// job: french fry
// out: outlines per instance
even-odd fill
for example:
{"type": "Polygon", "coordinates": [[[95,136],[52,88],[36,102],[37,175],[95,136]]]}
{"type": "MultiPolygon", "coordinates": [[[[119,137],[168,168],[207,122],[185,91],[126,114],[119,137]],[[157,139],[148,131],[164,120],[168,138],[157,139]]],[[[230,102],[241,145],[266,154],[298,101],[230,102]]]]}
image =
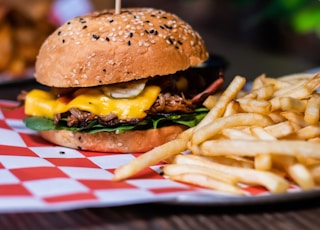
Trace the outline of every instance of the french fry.
{"type": "Polygon", "coordinates": [[[230,128],[226,128],[222,130],[222,134],[226,137],[230,139],[234,139],[251,140],[256,140],[257,138],[241,130],[230,128]]]}
{"type": "Polygon", "coordinates": [[[287,120],[286,119],[286,118],[281,115],[281,111],[276,111],[278,112],[272,112],[267,115],[272,119],[273,123],[279,123],[287,120]]]}
{"type": "Polygon", "coordinates": [[[213,168],[206,167],[197,165],[187,164],[167,164],[162,167],[162,171],[163,171],[165,175],[170,176],[181,174],[193,173],[206,175],[216,180],[224,182],[233,185],[237,184],[239,180],[238,177],[218,171],[213,168]]]}
{"type": "Polygon", "coordinates": [[[231,100],[227,105],[225,109],[224,114],[222,115],[223,117],[230,116],[230,115],[238,113],[239,109],[239,103],[235,100],[231,100]]]}
{"type": "Polygon", "coordinates": [[[237,99],[237,101],[239,104],[241,111],[250,113],[269,114],[271,111],[272,106],[270,102],[265,100],[258,100],[247,98],[239,98],[241,99],[237,99]]]}
{"type": "Polygon", "coordinates": [[[221,132],[222,129],[230,127],[241,126],[245,126],[259,124],[263,127],[273,124],[270,118],[266,116],[260,114],[248,113],[238,113],[236,114],[225,117],[219,118],[215,120],[209,124],[203,127],[198,131],[196,130],[192,136],[191,140],[193,145],[195,145],[199,144],[204,141],[209,139],[219,132],[221,132]]]}
{"type": "Polygon", "coordinates": [[[272,169],[272,158],[270,154],[257,154],[254,159],[254,167],[258,170],[267,171],[272,169]]]}
{"type": "Polygon", "coordinates": [[[281,108],[280,98],[285,97],[291,97],[297,99],[305,99],[309,97],[320,85],[320,73],[316,73],[318,74],[313,75],[313,77],[307,80],[303,80],[297,84],[294,84],[293,86],[279,90],[274,93],[274,97],[270,100],[270,102],[272,106],[272,111],[275,111],[281,108]]]}
{"type": "Polygon", "coordinates": [[[309,100],[306,106],[304,117],[305,122],[311,125],[315,125],[319,123],[320,111],[320,96],[317,94],[313,94],[309,100]]]}
{"type": "Polygon", "coordinates": [[[182,152],[187,149],[187,141],[183,139],[175,139],[175,140],[168,142],[161,146],[155,148],[146,153],[141,155],[133,160],[127,164],[121,166],[116,169],[114,175],[113,180],[120,181],[118,180],[123,180],[130,177],[143,169],[153,165],[163,160],[171,157],[182,152]]]}
{"type": "Polygon", "coordinates": [[[310,125],[300,129],[293,135],[293,138],[301,140],[306,140],[320,136],[320,127],[318,126],[314,126],[310,125]]]}
{"type": "Polygon", "coordinates": [[[320,165],[320,159],[313,158],[301,156],[300,155],[296,156],[297,163],[298,162],[308,167],[316,165],[320,165]]]}
{"type": "Polygon", "coordinates": [[[204,157],[203,155],[203,158],[206,158],[210,160],[211,161],[221,164],[235,167],[248,168],[254,168],[254,164],[253,160],[243,157],[231,155],[227,155],[229,156],[216,156],[204,157]]]}
{"type": "Polygon", "coordinates": [[[187,129],[178,135],[177,139],[183,139],[187,141],[190,140],[191,137],[194,130],[194,127],[187,129]]]}
{"type": "Polygon", "coordinates": [[[320,143],[320,137],[313,137],[315,138],[311,138],[307,140],[309,142],[320,143]]]}
{"type": "Polygon", "coordinates": [[[315,183],[313,179],[312,175],[310,172],[304,165],[297,163],[298,164],[294,164],[288,167],[288,173],[291,178],[304,190],[309,190],[314,188],[315,187],[315,183]]]}
{"type": "Polygon", "coordinates": [[[299,85],[293,88],[284,94],[282,97],[286,97],[286,96],[295,98],[300,99],[304,99],[306,98],[316,90],[320,85],[320,73],[318,73],[313,76],[313,77],[309,79],[301,85],[299,85]]]}
{"type": "Polygon", "coordinates": [[[305,122],[303,114],[301,113],[290,111],[283,111],[285,112],[281,112],[281,116],[283,116],[287,120],[296,124],[301,127],[303,127],[307,126],[307,123],[305,122]]]}
{"type": "Polygon", "coordinates": [[[203,103],[203,107],[204,106],[208,109],[212,109],[217,103],[219,99],[219,96],[215,95],[209,95],[203,103]]]}
{"type": "Polygon", "coordinates": [[[278,100],[280,100],[280,108],[284,111],[302,112],[304,112],[306,108],[307,101],[305,100],[300,100],[295,98],[289,97],[282,97],[278,100]]]}
{"type": "Polygon", "coordinates": [[[265,78],[264,82],[265,86],[266,84],[270,84],[274,85],[275,92],[274,93],[273,97],[281,95],[284,91],[286,91],[292,87],[295,87],[296,85],[290,81],[283,81],[279,79],[281,78],[265,78]]]}
{"type": "Polygon", "coordinates": [[[253,135],[255,135],[258,139],[262,140],[266,140],[275,141],[277,140],[277,138],[270,134],[266,131],[265,130],[265,129],[259,126],[257,127],[253,127],[250,129],[253,135]]]}
{"type": "Polygon", "coordinates": [[[252,83],[252,91],[262,88],[265,84],[265,82],[266,74],[261,74],[261,75],[255,78],[252,83]]]}
{"type": "Polygon", "coordinates": [[[211,109],[207,115],[197,126],[195,130],[199,129],[204,126],[208,124],[212,121],[219,117],[221,117],[224,112],[227,105],[231,100],[233,100],[243,87],[246,81],[245,78],[244,78],[240,76],[236,76],[227,88],[222,94],[220,97],[220,99],[215,106],[211,109]]]}
{"type": "Polygon", "coordinates": [[[202,166],[213,168],[216,170],[221,171],[228,174],[237,176],[239,179],[239,181],[253,185],[260,185],[264,186],[273,193],[281,193],[287,190],[289,184],[286,180],[281,177],[269,172],[265,171],[259,171],[252,169],[243,168],[228,166],[210,161],[206,159],[199,156],[191,155],[177,155],[175,162],[181,164],[196,164],[202,166]]]}
{"type": "Polygon", "coordinates": [[[274,93],[273,97],[278,97],[276,98],[284,97],[290,95],[292,91],[296,90],[298,87],[302,87],[305,84],[306,80],[301,81],[296,84],[295,84],[291,82],[285,82],[277,80],[275,80],[277,84],[276,83],[276,87],[279,89],[274,93]]]}
{"type": "Polygon", "coordinates": [[[183,173],[185,174],[169,175],[168,175],[171,180],[192,184],[221,191],[234,194],[241,195],[245,195],[245,192],[239,188],[233,185],[214,179],[211,177],[206,175],[195,173],[183,173]]]}
{"type": "Polygon", "coordinates": [[[292,122],[288,121],[283,121],[285,122],[278,123],[264,128],[269,134],[277,138],[277,139],[285,137],[296,132],[300,127],[296,124],[292,122]]]}
{"type": "Polygon", "coordinates": [[[252,90],[250,93],[245,96],[244,97],[244,98],[248,98],[260,100],[266,100],[270,99],[273,95],[274,91],[275,91],[274,86],[273,84],[269,84],[267,85],[263,85],[259,88],[253,89],[252,90]]]}
{"type": "Polygon", "coordinates": [[[309,171],[315,183],[318,185],[320,184],[320,164],[316,164],[318,165],[314,165],[309,168],[309,171]]]}
{"type": "Polygon", "coordinates": [[[274,167],[281,170],[285,171],[287,173],[289,167],[297,163],[297,158],[296,160],[295,156],[288,155],[284,155],[280,154],[279,155],[273,154],[272,157],[272,162],[274,167]]]}
{"type": "Polygon", "coordinates": [[[306,157],[310,157],[319,159],[320,157],[319,151],[320,147],[320,144],[316,143],[296,140],[283,140],[275,142],[268,141],[262,140],[253,141],[243,140],[209,140],[204,142],[199,146],[201,155],[208,156],[231,155],[245,156],[249,156],[253,157],[259,154],[279,154],[292,156],[299,155],[306,157]]]}

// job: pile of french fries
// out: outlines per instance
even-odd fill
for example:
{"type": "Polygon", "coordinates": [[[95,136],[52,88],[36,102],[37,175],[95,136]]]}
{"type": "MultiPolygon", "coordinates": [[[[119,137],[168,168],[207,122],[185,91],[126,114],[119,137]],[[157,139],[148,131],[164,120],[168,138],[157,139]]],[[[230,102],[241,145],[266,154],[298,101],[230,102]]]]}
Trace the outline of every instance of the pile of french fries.
{"type": "Polygon", "coordinates": [[[178,138],[141,155],[132,161],[116,169],[113,180],[125,180],[145,168],[163,161],[168,162],[162,166],[163,174],[169,179],[198,186],[233,194],[245,195],[245,186],[262,186],[272,193],[286,193],[290,185],[295,184],[303,190],[314,189],[320,182],[320,93],[316,92],[320,84],[320,73],[315,74],[297,74],[274,78],[270,78],[263,74],[255,79],[250,90],[245,90],[246,78],[237,75],[222,93],[214,95],[208,97],[204,104],[210,110],[205,118],[195,127],[188,129],[180,134],[178,138]]]}

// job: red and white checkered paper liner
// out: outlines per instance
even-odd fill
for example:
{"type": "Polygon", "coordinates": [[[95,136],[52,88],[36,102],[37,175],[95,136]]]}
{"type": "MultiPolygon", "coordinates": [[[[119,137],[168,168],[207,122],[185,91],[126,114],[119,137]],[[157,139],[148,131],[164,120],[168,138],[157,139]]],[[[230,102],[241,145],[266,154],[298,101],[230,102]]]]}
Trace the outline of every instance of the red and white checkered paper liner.
{"type": "MultiPolygon", "coordinates": [[[[22,107],[12,110],[0,109],[0,212],[41,211],[63,210],[90,207],[107,207],[151,202],[174,201],[177,197],[189,194],[221,197],[228,195],[222,193],[168,180],[159,175],[159,164],[144,170],[134,177],[125,181],[119,182],[112,181],[113,173],[117,167],[135,158],[137,154],[130,153],[126,154],[110,154],[76,150],[53,145],[43,140],[33,131],[26,128],[22,120],[25,116],[22,107]]],[[[269,195],[263,188],[247,187],[248,196],[269,195]]],[[[1,106],[12,105],[13,102],[0,101],[1,106]]]]}

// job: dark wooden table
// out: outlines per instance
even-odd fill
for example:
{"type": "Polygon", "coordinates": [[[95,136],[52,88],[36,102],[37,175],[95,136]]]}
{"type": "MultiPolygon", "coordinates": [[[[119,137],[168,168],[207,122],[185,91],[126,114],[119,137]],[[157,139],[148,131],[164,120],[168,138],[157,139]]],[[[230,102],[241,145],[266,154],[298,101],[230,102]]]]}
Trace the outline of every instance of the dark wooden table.
{"type": "MultiPolygon", "coordinates": [[[[106,208],[89,208],[65,211],[45,212],[7,213],[0,214],[0,229],[121,229],[185,229],[215,229],[219,230],[226,229],[289,229],[293,230],[298,229],[320,229],[320,200],[317,195],[313,197],[290,201],[254,204],[246,205],[242,204],[234,205],[221,205],[217,206],[205,205],[157,204],[144,204],[106,208]]],[[[5,99],[14,100],[22,88],[28,90],[35,87],[42,87],[32,80],[27,80],[19,83],[2,85],[0,87],[0,99],[5,99]]]]}

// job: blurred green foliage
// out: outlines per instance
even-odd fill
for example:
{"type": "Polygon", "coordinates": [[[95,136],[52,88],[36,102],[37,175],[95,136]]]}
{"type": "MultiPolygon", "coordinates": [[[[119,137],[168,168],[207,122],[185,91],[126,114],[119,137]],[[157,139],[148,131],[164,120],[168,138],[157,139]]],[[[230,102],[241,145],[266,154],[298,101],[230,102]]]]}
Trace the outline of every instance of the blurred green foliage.
{"type": "Polygon", "coordinates": [[[264,1],[248,0],[232,0],[236,5],[238,7],[243,8],[247,8],[259,4],[264,6],[259,8],[259,10],[252,15],[247,22],[247,26],[253,26],[257,25],[262,22],[268,20],[278,20],[279,22],[288,24],[295,32],[303,34],[304,33],[316,33],[320,39],[320,0],[268,0],[264,1]]]}

